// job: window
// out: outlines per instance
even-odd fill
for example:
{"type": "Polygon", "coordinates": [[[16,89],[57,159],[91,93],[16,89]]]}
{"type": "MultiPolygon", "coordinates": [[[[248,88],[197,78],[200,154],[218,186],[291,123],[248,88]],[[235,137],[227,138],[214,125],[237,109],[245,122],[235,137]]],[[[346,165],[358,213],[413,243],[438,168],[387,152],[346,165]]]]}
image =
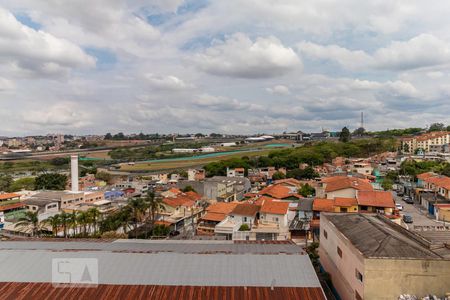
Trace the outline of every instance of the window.
{"type": "Polygon", "coordinates": [[[325,231],[324,229],[323,234],[326,240],[328,237],[328,235],[326,229],[325,231]]]}
{"type": "Polygon", "coordinates": [[[359,280],[357,281],[363,282],[363,275],[356,269],[355,268],[355,272],[356,278],[359,280]]]}
{"type": "Polygon", "coordinates": [[[337,247],[337,252],[340,258],[342,258],[342,251],[340,247],[337,247]]]}
{"type": "Polygon", "coordinates": [[[243,217],[243,222],[247,222],[247,217],[243,217]]]}

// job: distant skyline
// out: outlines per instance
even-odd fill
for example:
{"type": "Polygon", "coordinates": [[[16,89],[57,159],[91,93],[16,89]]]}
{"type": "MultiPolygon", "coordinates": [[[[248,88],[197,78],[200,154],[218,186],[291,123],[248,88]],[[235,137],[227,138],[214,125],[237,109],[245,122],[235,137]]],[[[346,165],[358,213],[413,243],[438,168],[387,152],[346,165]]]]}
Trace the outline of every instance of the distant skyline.
{"type": "Polygon", "coordinates": [[[339,131],[344,125],[354,129],[360,124],[360,112],[364,111],[364,126],[372,131],[390,128],[423,127],[435,122],[450,123],[450,2],[439,0],[424,1],[294,0],[277,1],[269,0],[127,0],[2,0],[0,6],[0,136],[36,135],[49,133],[82,134],[176,132],[180,133],[213,132],[232,134],[270,133],[299,130],[316,132],[323,128],[339,131]]]}

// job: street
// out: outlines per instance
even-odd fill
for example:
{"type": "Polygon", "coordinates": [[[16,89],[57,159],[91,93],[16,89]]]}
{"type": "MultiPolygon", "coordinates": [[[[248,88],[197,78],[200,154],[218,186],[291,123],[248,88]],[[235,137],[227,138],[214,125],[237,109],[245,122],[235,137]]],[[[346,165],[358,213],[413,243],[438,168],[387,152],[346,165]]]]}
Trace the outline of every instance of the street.
{"type": "Polygon", "coordinates": [[[396,203],[403,205],[403,211],[400,212],[401,215],[407,214],[413,217],[413,224],[406,224],[410,227],[415,225],[418,226],[433,226],[442,225],[441,223],[427,217],[426,212],[427,214],[426,210],[419,205],[417,204],[409,204],[402,200],[402,197],[398,197],[395,192],[393,192],[394,198],[396,203]]]}

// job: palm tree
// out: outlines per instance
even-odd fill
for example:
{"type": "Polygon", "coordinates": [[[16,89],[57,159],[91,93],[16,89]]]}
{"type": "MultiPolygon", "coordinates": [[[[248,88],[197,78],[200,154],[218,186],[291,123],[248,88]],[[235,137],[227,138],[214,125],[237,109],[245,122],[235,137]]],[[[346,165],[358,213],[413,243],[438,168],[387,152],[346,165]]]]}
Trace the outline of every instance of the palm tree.
{"type": "Polygon", "coordinates": [[[60,227],[61,223],[60,215],[58,214],[53,216],[52,216],[42,221],[43,224],[48,225],[52,227],[52,232],[55,237],[57,236],[59,227],[60,227]]]}
{"type": "Polygon", "coordinates": [[[94,232],[93,231],[94,235],[95,235],[97,231],[97,227],[101,214],[97,207],[91,207],[93,208],[89,208],[87,212],[91,224],[92,224],[94,232]]]}
{"type": "MultiPolygon", "coordinates": [[[[77,218],[76,216],[77,223],[83,230],[82,232],[83,236],[86,236],[87,231],[88,217],[87,213],[81,211],[77,213],[77,218]]],[[[81,232],[81,229],[80,230],[81,232]]]]}
{"type": "Polygon", "coordinates": [[[77,233],[77,221],[76,212],[74,211],[73,210],[71,214],[69,214],[68,221],[69,230],[71,226],[73,230],[73,235],[74,237],[77,233]]]}
{"type": "Polygon", "coordinates": [[[64,238],[68,237],[67,236],[67,230],[70,223],[70,218],[71,218],[69,214],[65,212],[60,213],[61,225],[63,229],[64,234],[64,238]]]}
{"type": "Polygon", "coordinates": [[[40,224],[38,216],[38,212],[27,211],[23,217],[19,218],[18,222],[15,225],[15,227],[31,227],[32,232],[32,236],[38,235],[39,233],[40,228],[40,224]]]}
{"type": "Polygon", "coordinates": [[[156,216],[159,211],[164,210],[166,209],[164,205],[163,204],[163,199],[160,197],[156,197],[154,192],[149,191],[144,199],[148,204],[149,210],[150,210],[151,222],[151,223],[153,227],[155,220],[156,222],[156,216]]]}
{"type": "Polygon", "coordinates": [[[137,231],[138,223],[142,221],[142,216],[146,214],[145,213],[148,208],[149,207],[147,202],[145,202],[143,198],[133,198],[128,202],[127,206],[130,208],[134,232],[135,232],[135,238],[137,238],[137,231]]]}

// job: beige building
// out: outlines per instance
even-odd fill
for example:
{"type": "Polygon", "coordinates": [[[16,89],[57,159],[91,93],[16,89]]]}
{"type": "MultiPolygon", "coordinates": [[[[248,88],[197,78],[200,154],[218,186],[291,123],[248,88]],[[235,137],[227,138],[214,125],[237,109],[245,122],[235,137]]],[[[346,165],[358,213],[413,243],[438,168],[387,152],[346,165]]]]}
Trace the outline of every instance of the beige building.
{"type": "Polygon", "coordinates": [[[447,232],[447,239],[442,238],[441,234],[438,239],[433,240],[431,236],[425,237],[409,231],[381,216],[372,214],[347,214],[323,213],[320,220],[320,245],[319,249],[320,261],[325,270],[330,274],[334,286],[343,300],[358,299],[372,300],[396,299],[403,294],[411,294],[420,297],[431,294],[441,297],[450,291],[450,247],[444,243],[450,241],[450,232],[447,232]]]}
{"type": "Polygon", "coordinates": [[[423,134],[419,136],[407,138],[402,139],[402,148],[404,152],[409,153],[414,153],[416,149],[422,149],[427,152],[431,151],[432,146],[437,145],[444,145],[450,143],[450,132],[444,131],[440,131],[436,132],[432,132],[423,134]],[[405,147],[408,151],[405,151],[405,147]]]}

